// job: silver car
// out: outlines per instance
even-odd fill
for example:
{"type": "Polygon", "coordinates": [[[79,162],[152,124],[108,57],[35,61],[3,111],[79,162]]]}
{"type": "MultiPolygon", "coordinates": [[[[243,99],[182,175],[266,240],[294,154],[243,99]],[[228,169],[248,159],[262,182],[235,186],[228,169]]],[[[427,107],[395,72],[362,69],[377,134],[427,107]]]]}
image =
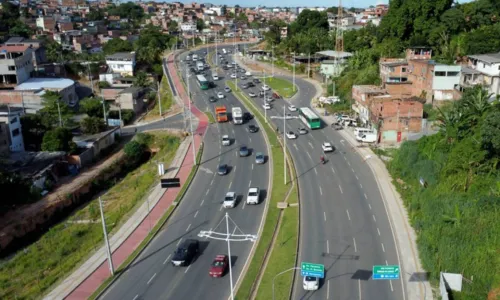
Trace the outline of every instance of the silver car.
{"type": "Polygon", "coordinates": [[[256,165],[257,164],[264,164],[265,162],[265,157],[263,153],[261,152],[257,152],[255,158],[256,165]]]}

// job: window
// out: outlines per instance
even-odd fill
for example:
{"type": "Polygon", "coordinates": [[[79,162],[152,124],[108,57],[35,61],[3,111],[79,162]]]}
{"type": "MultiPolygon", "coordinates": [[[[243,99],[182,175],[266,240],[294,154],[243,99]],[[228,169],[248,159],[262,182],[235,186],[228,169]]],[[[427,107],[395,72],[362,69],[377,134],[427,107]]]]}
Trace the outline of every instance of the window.
{"type": "Polygon", "coordinates": [[[17,128],[12,131],[12,136],[15,137],[19,135],[20,133],[19,129],[17,128]]]}
{"type": "Polygon", "coordinates": [[[11,71],[15,71],[16,69],[16,67],[14,66],[8,66],[8,70],[11,71]]]}
{"type": "Polygon", "coordinates": [[[436,71],[435,74],[436,77],[442,77],[446,76],[446,72],[442,71],[436,71]]]}
{"type": "Polygon", "coordinates": [[[17,122],[17,117],[15,117],[10,120],[10,124],[13,124],[17,122]]]}
{"type": "Polygon", "coordinates": [[[447,72],[447,76],[450,77],[455,77],[459,75],[459,72],[447,72]]]}
{"type": "Polygon", "coordinates": [[[403,67],[402,66],[402,70],[401,68],[402,72],[407,72],[407,68],[403,67]]]}

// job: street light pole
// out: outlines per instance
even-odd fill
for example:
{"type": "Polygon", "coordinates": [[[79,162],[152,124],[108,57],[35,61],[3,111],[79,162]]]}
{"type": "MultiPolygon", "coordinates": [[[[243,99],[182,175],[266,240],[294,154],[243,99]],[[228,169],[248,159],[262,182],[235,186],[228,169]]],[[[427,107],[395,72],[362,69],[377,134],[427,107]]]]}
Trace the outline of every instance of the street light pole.
{"type": "Polygon", "coordinates": [[[284,121],[283,134],[284,145],[283,149],[284,161],[284,183],[286,186],[287,180],[286,163],[287,163],[286,148],[286,138],[285,134],[286,130],[286,106],[283,106],[283,117],[284,121]]]}
{"type": "Polygon", "coordinates": [[[187,84],[188,100],[189,104],[188,102],[189,108],[188,106],[189,114],[189,119],[190,127],[191,139],[193,158],[193,164],[196,165],[196,157],[194,141],[194,135],[192,123],[191,101],[191,97],[189,79],[190,77],[187,72],[187,66],[186,68],[186,80],[187,84]]]}
{"type": "Polygon", "coordinates": [[[112,256],[108,238],[105,220],[103,209],[103,207],[101,197],[99,197],[99,204],[101,216],[102,223],[104,235],[105,244],[106,248],[107,254],[108,263],[111,275],[114,276],[114,269],[112,260],[112,256]]]}
{"type": "Polygon", "coordinates": [[[291,53],[293,54],[293,90],[295,93],[295,52],[291,53]]]}
{"type": "MultiPolygon", "coordinates": [[[[263,93],[264,98],[263,96],[264,101],[263,102],[265,106],[266,102],[266,90],[263,90],[264,94],[263,93]]],[[[264,68],[264,87],[266,84],[266,72],[264,68]]],[[[267,116],[267,109],[264,109],[265,112],[265,116],[266,124],[268,123],[267,116]]]]}
{"type": "Polygon", "coordinates": [[[226,213],[224,219],[220,221],[218,225],[214,228],[218,228],[222,221],[225,220],[226,222],[226,233],[222,233],[216,232],[212,230],[208,231],[202,231],[197,235],[200,237],[210,238],[212,239],[225,241],[227,242],[229,261],[230,285],[231,291],[231,295],[230,299],[234,300],[234,291],[232,273],[232,264],[230,248],[230,241],[237,242],[249,241],[253,242],[257,239],[257,235],[244,234],[229,216],[227,212],[226,213]],[[230,233],[229,228],[229,219],[235,226],[233,233],[230,233]],[[241,234],[235,234],[236,230],[240,230],[241,234]]]}
{"type": "Polygon", "coordinates": [[[107,125],[106,111],[105,106],[105,98],[104,100],[102,89],[100,91],[102,100],[103,108],[103,115],[105,124],[107,125]]]}
{"type": "Polygon", "coordinates": [[[159,112],[161,118],[162,116],[162,110],[161,103],[160,86],[160,78],[157,83],[157,94],[159,105],[159,112]]]}
{"type": "Polygon", "coordinates": [[[272,46],[272,58],[271,56],[272,64],[272,77],[274,77],[274,47],[275,47],[273,43],[272,46]]]}
{"type": "Polygon", "coordinates": [[[274,282],[275,284],[275,279],[279,276],[283,274],[292,270],[302,269],[299,267],[294,267],[289,269],[288,269],[279,273],[273,277],[272,289],[273,299],[274,300],[275,300],[275,291],[274,286],[275,286],[274,282]]]}

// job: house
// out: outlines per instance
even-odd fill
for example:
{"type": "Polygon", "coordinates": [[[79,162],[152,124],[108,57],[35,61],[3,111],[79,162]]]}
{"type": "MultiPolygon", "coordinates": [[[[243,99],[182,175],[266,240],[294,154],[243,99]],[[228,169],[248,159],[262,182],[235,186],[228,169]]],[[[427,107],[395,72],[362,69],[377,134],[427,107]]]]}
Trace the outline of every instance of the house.
{"type": "Polygon", "coordinates": [[[43,31],[54,32],[55,30],[56,23],[53,17],[50,17],[46,15],[47,16],[39,16],[36,21],[36,26],[42,30],[43,31]]]}
{"type": "Polygon", "coordinates": [[[13,87],[29,79],[34,69],[32,61],[33,59],[33,50],[31,46],[27,45],[23,45],[19,46],[10,44],[8,45],[0,45],[0,87],[5,88],[13,87]]]}
{"type": "MultiPolygon", "coordinates": [[[[327,71],[332,72],[332,77],[335,74],[340,74],[343,69],[346,62],[353,54],[348,52],[341,52],[329,50],[324,51],[316,52],[315,56],[321,61],[325,61],[326,60],[330,62],[325,63],[323,69],[327,71]],[[337,66],[334,61],[338,61],[339,63],[337,66]],[[334,68],[339,68],[338,70],[334,68]]],[[[323,73],[323,75],[327,75],[327,73],[323,73]]]]}
{"type": "Polygon", "coordinates": [[[144,100],[146,96],[146,91],[142,88],[131,86],[123,86],[121,87],[117,86],[112,88],[102,88],[104,98],[110,105],[110,110],[128,109],[133,110],[137,114],[141,112],[144,108],[145,104],[144,100]]]}
{"type": "Polygon", "coordinates": [[[92,164],[97,157],[116,142],[116,136],[119,132],[119,126],[110,130],[96,134],[90,135],[86,135],[74,136],[73,139],[78,148],[82,149],[83,151],[76,155],[72,155],[68,157],[68,163],[78,165],[79,168],[87,166],[92,164]]]}
{"type": "Polygon", "coordinates": [[[136,63],[136,56],[135,52],[119,52],[114,54],[106,56],[106,63],[113,73],[118,73],[124,76],[133,76],[136,63]]]}
{"type": "Polygon", "coordinates": [[[24,111],[22,108],[6,106],[0,106],[0,156],[8,156],[12,152],[21,152],[25,151],[20,118],[24,115],[24,111]]]}
{"type": "Polygon", "coordinates": [[[282,39],[285,39],[287,37],[288,33],[288,28],[286,27],[281,27],[280,30],[280,35],[282,39]]]}
{"type": "Polygon", "coordinates": [[[42,40],[32,39],[26,39],[22,37],[11,37],[5,42],[4,46],[27,46],[32,49],[32,64],[35,70],[39,69],[47,62],[46,51],[45,46],[44,48],[42,40]]]}
{"type": "Polygon", "coordinates": [[[460,80],[458,85],[460,90],[464,88],[480,84],[484,85],[488,92],[496,95],[500,95],[500,52],[498,53],[494,53],[478,55],[469,55],[467,65],[464,69],[464,73],[460,80]]]}
{"type": "Polygon", "coordinates": [[[389,95],[386,90],[381,87],[373,85],[354,85],[352,88],[352,98],[354,102],[352,106],[353,111],[357,113],[359,118],[364,126],[367,127],[371,126],[370,122],[371,118],[370,116],[371,114],[372,105],[375,101],[379,101],[385,99],[392,99],[392,96],[389,95]]]}
{"type": "Polygon", "coordinates": [[[196,23],[192,22],[184,22],[186,23],[181,23],[180,28],[182,32],[190,32],[195,31],[197,30],[196,23]]]}
{"type": "Polygon", "coordinates": [[[381,58],[379,62],[379,66],[381,82],[381,87],[386,90],[390,94],[399,95],[400,98],[405,97],[411,96],[412,86],[412,82],[408,78],[410,71],[407,60],[398,58],[381,58]]]}

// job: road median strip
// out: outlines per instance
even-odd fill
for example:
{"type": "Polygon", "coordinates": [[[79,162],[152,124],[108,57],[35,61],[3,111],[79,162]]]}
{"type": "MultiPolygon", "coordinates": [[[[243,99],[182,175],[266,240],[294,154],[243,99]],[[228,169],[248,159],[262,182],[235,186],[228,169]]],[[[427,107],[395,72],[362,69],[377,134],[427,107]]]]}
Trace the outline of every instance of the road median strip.
{"type": "MultiPolygon", "coordinates": [[[[232,89],[235,95],[259,121],[269,140],[272,151],[273,174],[273,185],[271,194],[268,198],[270,202],[266,220],[252,261],[237,291],[236,299],[250,299],[254,294],[259,299],[272,299],[272,290],[268,288],[269,280],[271,281],[275,274],[295,265],[297,252],[298,232],[298,210],[293,208],[282,210],[277,208],[278,202],[298,203],[298,184],[285,185],[283,172],[284,166],[282,146],[270,122],[266,123],[265,118],[255,105],[241,90],[237,89],[233,82],[226,83],[232,89]],[[265,288],[259,289],[259,281],[265,288]]],[[[276,292],[280,299],[288,298],[291,290],[293,278],[291,273],[290,276],[283,276],[277,281],[276,292]]],[[[292,174],[296,174],[290,161],[286,176],[290,179],[290,166],[292,169],[292,174]]]]}

